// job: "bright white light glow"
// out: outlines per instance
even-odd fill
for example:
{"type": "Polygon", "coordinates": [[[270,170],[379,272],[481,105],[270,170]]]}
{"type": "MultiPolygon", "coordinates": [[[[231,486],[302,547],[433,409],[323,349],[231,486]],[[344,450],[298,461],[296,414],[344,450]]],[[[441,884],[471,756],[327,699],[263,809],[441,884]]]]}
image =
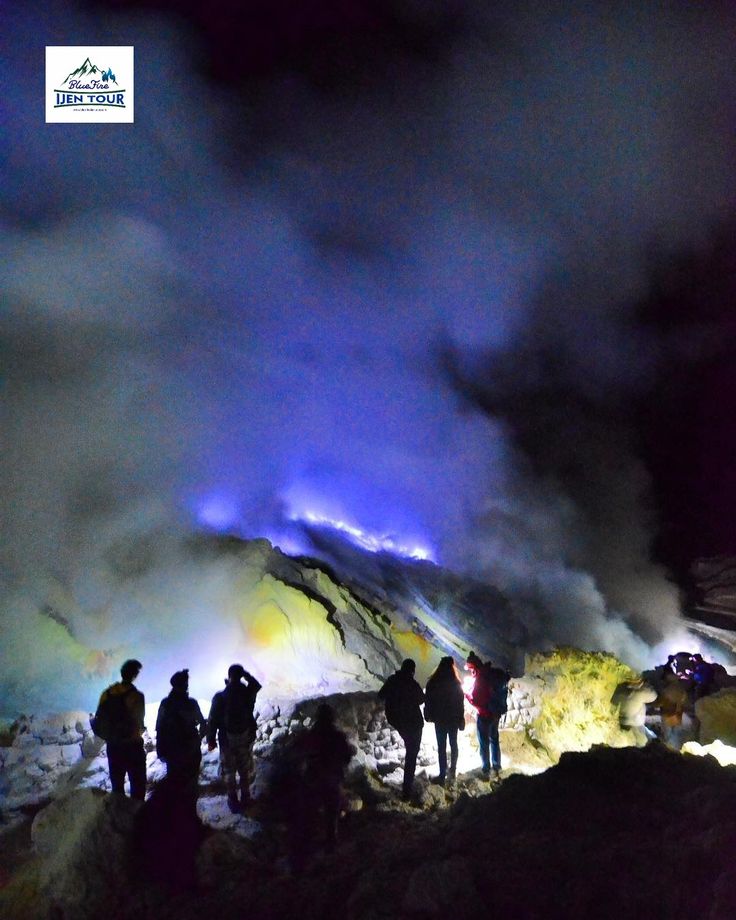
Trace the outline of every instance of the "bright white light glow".
{"type": "Polygon", "coordinates": [[[707,745],[701,745],[696,742],[686,742],[682,747],[682,752],[700,756],[712,755],[723,766],[736,765],[736,747],[726,745],[719,740],[716,740],[707,745]]]}
{"type": "Polygon", "coordinates": [[[328,527],[346,535],[359,546],[373,553],[384,551],[412,559],[434,561],[430,552],[427,548],[418,545],[410,546],[396,542],[390,535],[375,535],[344,521],[323,516],[310,511],[306,511],[302,514],[293,514],[291,520],[302,521],[320,526],[328,527]]]}

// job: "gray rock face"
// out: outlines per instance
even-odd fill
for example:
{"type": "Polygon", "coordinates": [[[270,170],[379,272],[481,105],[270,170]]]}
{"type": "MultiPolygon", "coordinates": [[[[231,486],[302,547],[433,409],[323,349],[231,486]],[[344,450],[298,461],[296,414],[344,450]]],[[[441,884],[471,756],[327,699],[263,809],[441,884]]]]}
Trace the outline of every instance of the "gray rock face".
{"type": "Polygon", "coordinates": [[[700,725],[698,741],[704,745],[719,740],[728,745],[736,747],[736,688],[727,688],[715,694],[701,698],[695,705],[695,711],[700,725]]]}
{"type": "Polygon", "coordinates": [[[730,628],[736,628],[736,558],[723,556],[695,560],[691,572],[700,596],[698,612],[708,622],[708,618],[714,615],[719,619],[714,625],[725,625],[730,624],[730,628]]]}
{"type": "Polygon", "coordinates": [[[113,912],[112,905],[126,896],[129,885],[127,867],[129,848],[135,817],[141,804],[126,797],[106,795],[99,789],[77,789],[39,812],[32,825],[32,839],[35,852],[40,858],[40,893],[48,908],[49,914],[65,920],[77,916],[107,915],[113,912]]]}

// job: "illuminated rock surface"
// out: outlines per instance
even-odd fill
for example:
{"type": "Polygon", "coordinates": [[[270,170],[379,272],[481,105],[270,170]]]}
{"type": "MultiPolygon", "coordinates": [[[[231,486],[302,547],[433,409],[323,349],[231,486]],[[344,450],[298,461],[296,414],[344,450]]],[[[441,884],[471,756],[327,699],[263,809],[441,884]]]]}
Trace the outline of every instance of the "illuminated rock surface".
{"type": "Polygon", "coordinates": [[[736,746],[736,688],[728,688],[710,696],[705,697],[697,701],[695,705],[695,711],[700,724],[699,742],[705,745],[717,740],[731,746],[736,746]]]}

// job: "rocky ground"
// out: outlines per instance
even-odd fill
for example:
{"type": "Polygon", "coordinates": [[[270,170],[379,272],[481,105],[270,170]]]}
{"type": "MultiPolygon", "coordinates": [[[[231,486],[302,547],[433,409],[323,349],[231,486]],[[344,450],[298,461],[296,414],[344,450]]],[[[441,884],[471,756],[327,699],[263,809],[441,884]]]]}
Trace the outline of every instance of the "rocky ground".
{"type": "Polygon", "coordinates": [[[538,776],[511,775],[492,785],[468,774],[451,791],[420,781],[415,803],[402,803],[396,793],[365,773],[353,778],[352,798],[363,806],[344,815],[338,851],[328,855],[316,846],[305,872],[294,876],[285,860],[287,827],[264,802],[249,817],[235,819],[248,833],[238,833],[236,827],[206,831],[196,859],[196,888],[179,892],[126,873],[126,849],[133,833],[136,805],[93,789],[79,789],[37,816],[32,829],[37,855],[17,868],[0,896],[2,915],[9,918],[155,918],[276,918],[380,920],[447,916],[462,920],[479,916],[515,918],[596,918],[696,916],[705,920],[728,920],[736,915],[736,768],[723,768],[711,759],[676,754],[655,743],[644,749],[598,747],[587,753],[564,754],[558,765],[538,776]]]}
{"type": "MultiPolygon", "coordinates": [[[[403,802],[399,796],[403,748],[374,693],[337,694],[328,698],[357,751],[349,770],[339,848],[331,855],[317,841],[298,848],[310,856],[303,872],[292,871],[289,810],[273,792],[282,754],[294,736],[308,727],[321,697],[296,703],[270,702],[260,707],[256,752],[255,805],[244,815],[231,815],[219,777],[217,752],[204,754],[196,812],[165,818],[150,802],[162,802],[165,769],[156,756],[154,739],[146,736],[150,798],[144,806],[110,794],[103,744],[91,734],[85,712],[19,718],[0,733],[0,916],[14,920],[86,920],[103,916],[112,920],[184,920],[209,914],[222,918],[331,918],[375,920],[453,915],[453,920],[480,916],[514,918],[657,918],[696,914],[700,920],[729,920],[736,915],[736,873],[731,864],[736,841],[736,767],[722,767],[712,758],[671,752],[656,742],[643,749],[620,726],[610,698],[624,667],[605,654],[559,650],[530,661],[527,674],[513,683],[502,744],[504,769],[500,783],[481,779],[472,720],[462,735],[458,782],[449,789],[430,782],[438,769],[431,725],[426,726],[413,802],[403,802]]],[[[714,711],[698,712],[703,740],[735,744],[736,689],[730,688],[704,700],[714,711]]]]}

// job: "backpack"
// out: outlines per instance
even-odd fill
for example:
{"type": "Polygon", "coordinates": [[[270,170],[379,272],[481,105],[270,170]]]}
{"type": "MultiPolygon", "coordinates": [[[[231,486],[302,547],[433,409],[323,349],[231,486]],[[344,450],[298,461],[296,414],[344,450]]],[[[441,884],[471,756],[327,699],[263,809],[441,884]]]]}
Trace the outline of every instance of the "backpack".
{"type": "Polygon", "coordinates": [[[199,736],[197,728],[195,709],[190,699],[181,700],[168,697],[161,702],[156,725],[156,737],[157,753],[162,760],[167,760],[170,756],[174,756],[199,747],[199,736]]]}
{"type": "Polygon", "coordinates": [[[491,689],[488,707],[495,715],[503,716],[508,710],[507,701],[509,674],[500,668],[490,667],[487,671],[488,683],[491,689]]]}
{"type": "Polygon", "coordinates": [[[115,694],[107,693],[100,703],[94,716],[90,721],[90,725],[95,735],[105,741],[112,742],[127,740],[131,737],[135,727],[133,718],[126,703],[127,698],[133,687],[123,693],[115,694]]]}

